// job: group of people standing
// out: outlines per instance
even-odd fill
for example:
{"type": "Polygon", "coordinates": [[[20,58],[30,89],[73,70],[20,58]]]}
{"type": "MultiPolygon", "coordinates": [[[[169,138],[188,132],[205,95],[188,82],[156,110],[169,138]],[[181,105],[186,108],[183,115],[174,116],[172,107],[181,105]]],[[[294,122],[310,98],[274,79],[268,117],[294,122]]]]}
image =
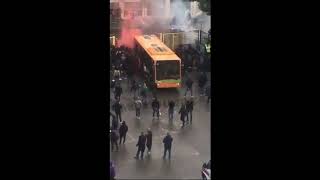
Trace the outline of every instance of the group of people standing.
{"type": "MultiPolygon", "coordinates": [[[[147,153],[149,156],[151,152],[152,142],[152,133],[149,127],[147,134],[145,136],[144,132],[141,132],[141,134],[136,145],[138,148],[135,158],[138,159],[140,154],[140,159],[143,159],[144,155],[145,148],[147,147],[147,153]]],[[[162,141],[164,145],[164,150],[163,159],[167,158],[166,157],[167,151],[168,153],[168,158],[171,159],[171,150],[173,139],[170,134],[169,131],[162,141]]]]}
{"type": "Polygon", "coordinates": [[[116,151],[120,150],[119,149],[118,145],[118,141],[120,138],[119,144],[123,143],[124,144],[126,139],[126,135],[128,131],[128,126],[127,126],[125,121],[122,121],[120,127],[118,127],[118,120],[117,120],[115,115],[113,115],[110,111],[110,115],[112,116],[112,124],[110,132],[111,147],[111,151],[115,150],[114,149],[114,145],[116,147],[116,151]]]}
{"type": "Polygon", "coordinates": [[[136,145],[138,148],[138,150],[135,157],[137,159],[139,159],[139,153],[142,160],[143,158],[143,156],[145,149],[146,146],[148,149],[148,154],[149,156],[151,152],[152,142],[152,133],[150,128],[149,128],[146,135],[145,136],[144,132],[141,132],[141,136],[140,134],[138,141],[136,145]]]}

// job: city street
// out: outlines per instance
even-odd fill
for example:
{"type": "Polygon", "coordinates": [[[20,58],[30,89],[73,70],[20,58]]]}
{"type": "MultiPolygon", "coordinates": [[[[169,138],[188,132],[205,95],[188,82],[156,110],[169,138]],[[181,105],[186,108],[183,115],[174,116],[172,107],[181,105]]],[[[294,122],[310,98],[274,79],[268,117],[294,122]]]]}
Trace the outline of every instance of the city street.
{"type": "MultiPolygon", "coordinates": [[[[133,94],[130,94],[130,90],[126,78],[122,81],[121,85],[123,89],[123,94],[121,97],[121,104],[123,105],[122,120],[125,120],[129,128],[125,144],[121,144],[118,151],[110,152],[110,158],[114,161],[116,169],[116,178],[119,179],[171,179],[201,179],[202,164],[211,159],[210,155],[211,147],[210,142],[211,134],[210,103],[207,105],[207,97],[199,95],[196,72],[191,74],[194,81],[193,87],[194,105],[192,125],[188,124],[183,128],[181,128],[182,123],[178,113],[183,97],[185,90],[184,88],[176,89],[158,89],[157,94],[160,104],[160,109],[161,115],[159,120],[152,118],[151,97],[150,92],[148,95],[148,106],[143,108],[141,112],[141,119],[136,119],[133,98],[133,94]],[[136,144],[139,136],[142,131],[146,133],[148,128],[151,128],[153,135],[153,140],[151,154],[149,157],[145,151],[143,160],[133,158],[136,154],[137,150],[136,144]],[[173,138],[171,160],[166,159],[162,159],[164,149],[162,141],[168,130],[173,138]],[[168,117],[168,101],[174,99],[176,103],[173,122],[169,122],[168,117]]],[[[111,92],[110,96],[111,100],[110,105],[114,104],[114,94],[111,92]]],[[[208,85],[210,82],[210,73],[207,73],[208,81],[208,85]]],[[[187,96],[191,95],[189,91],[187,96]]]]}

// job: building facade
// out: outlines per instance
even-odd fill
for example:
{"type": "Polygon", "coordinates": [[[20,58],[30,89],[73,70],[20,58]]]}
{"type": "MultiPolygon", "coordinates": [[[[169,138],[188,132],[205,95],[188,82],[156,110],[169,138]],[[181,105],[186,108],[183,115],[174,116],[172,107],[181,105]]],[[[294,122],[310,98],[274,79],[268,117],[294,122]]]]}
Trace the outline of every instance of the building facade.
{"type": "Polygon", "coordinates": [[[170,0],[110,0],[110,14],[116,16],[120,16],[123,20],[130,17],[132,15],[135,17],[141,18],[148,17],[165,17],[169,18],[170,16],[170,0]]]}

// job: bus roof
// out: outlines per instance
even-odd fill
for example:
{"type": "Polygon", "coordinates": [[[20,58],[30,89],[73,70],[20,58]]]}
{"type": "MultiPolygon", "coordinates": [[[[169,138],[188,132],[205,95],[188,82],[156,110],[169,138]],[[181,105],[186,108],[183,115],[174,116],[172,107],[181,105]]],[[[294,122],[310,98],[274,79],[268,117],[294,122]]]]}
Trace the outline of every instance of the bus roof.
{"type": "Polygon", "coordinates": [[[159,38],[154,35],[138,35],[140,36],[135,36],[135,39],[142,47],[154,61],[169,60],[176,60],[181,61],[181,59],[169,48],[163,43],[161,42],[159,38]]]}

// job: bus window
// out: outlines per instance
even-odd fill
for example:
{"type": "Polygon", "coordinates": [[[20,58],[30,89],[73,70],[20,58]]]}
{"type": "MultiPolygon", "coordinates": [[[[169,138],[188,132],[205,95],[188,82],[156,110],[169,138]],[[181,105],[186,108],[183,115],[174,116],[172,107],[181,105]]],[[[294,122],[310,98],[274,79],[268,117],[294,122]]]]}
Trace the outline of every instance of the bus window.
{"type": "Polygon", "coordinates": [[[179,61],[158,61],[156,65],[156,78],[158,81],[165,80],[176,80],[180,79],[180,65],[179,61]]]}

